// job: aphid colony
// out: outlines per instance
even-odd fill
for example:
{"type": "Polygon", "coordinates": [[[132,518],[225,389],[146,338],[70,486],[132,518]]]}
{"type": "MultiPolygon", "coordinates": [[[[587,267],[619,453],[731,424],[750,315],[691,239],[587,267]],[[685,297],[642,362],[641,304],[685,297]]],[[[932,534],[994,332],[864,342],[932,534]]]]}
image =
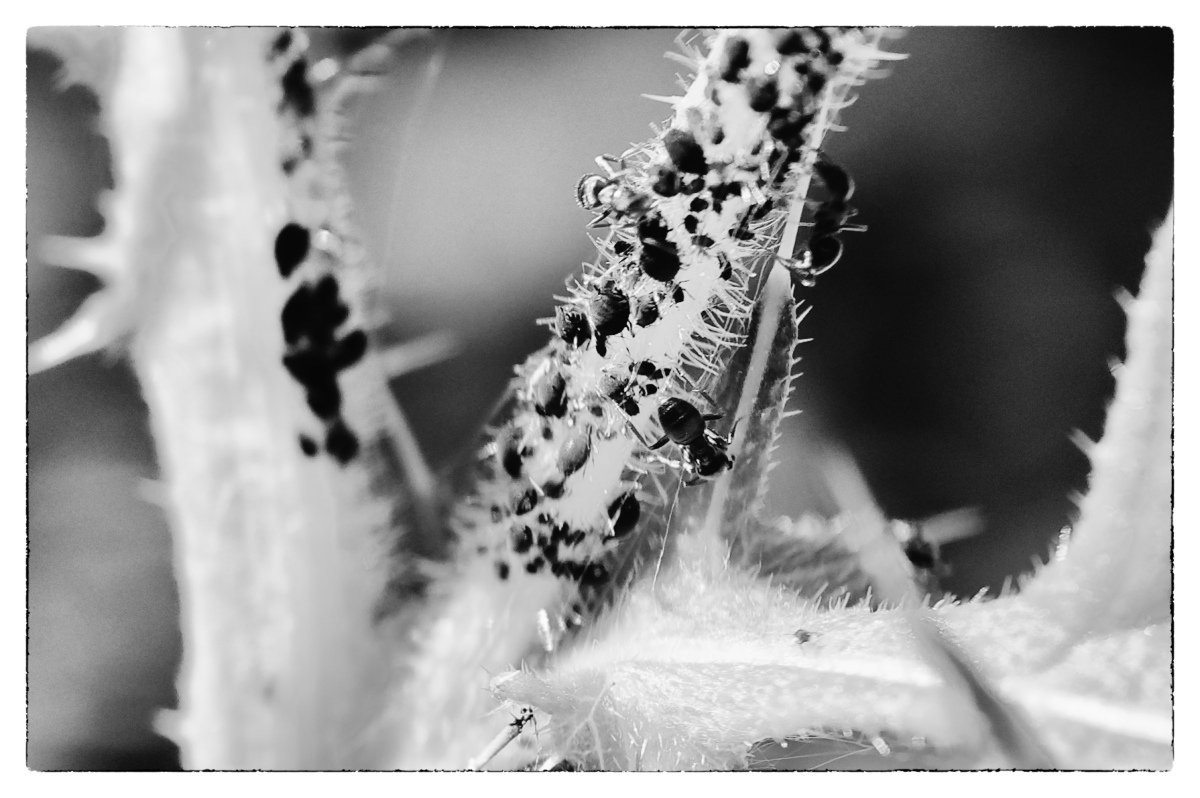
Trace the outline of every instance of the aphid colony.
{"type": "MultiPolygon", "coordinates": [[[[341,299],[337,277],[327,270],[314,280],[301,279],[283,306],[280,317],[286,352],[281,360],[289,373],[304,389],[308,407],[324,427],[323,449],[343,466],[356,456],[360,447],[358,436],[351,430],[342,416],[343,395],[336,375],[360,362],[367,349],[367,336],[360,328],[338,333],[350,316],[350,307],[341,299]]],[[[317,107],[315,92],[308,75],[307,44],[303,35],[286,30],[273,41],[268,56],[280,75],[281,100],[278,109],[287,138],[282,144],[280,167],[286,177],[297,184],[296,197],[288,211],[293,217],[278,231],[274,244],[274,257],[281,276],[288,281],[308,261],[316,272],[322,260],[327,267],[337,256],[340,243],[323,203],[303,201],[303,184],[319,167],[312,161],[317,107]]],[[[314,438],[301,432],[299,445],[306,456],[316,456],[322,448],[314,438]]]]}
{"type": "Polygon", "coordinates": [[[633,528],[645,502],[667,501],[641,484],[650,469],[678,466],[687,485],[715,478],[734,465],[730,439],[709,426],[722,417],[700,396],[729,353],[741,342],[740,324],[751,310],[752,263],[786,214],[792,177],[801,169],[815,168],[831,197],[818,213],[801,271],[832,266],[826,252],[848,218],[849,179],[837,166],[816,159],[810,140],[830,86],[836,82],[845,51],[864,41],[860,31],[796,29],[719,34],[706,61],[693,52],[701,72],[686,96],[677,100],[672,124],[656,140],[617,156],[596,159],[603,173],[585,175],[576,185],[576,201],[594,214],[591,228],[608,227],[607,236],[595,241],[599,257],[574,284],[548,323],[556,338],[516,372],[514,409],[483,450],[482,474],[475,495],[457,510],[460,534],[481,555],[492,557],[498,578],[544,573],[589,586],[606,578],[601,562],[633,528]],[[679,451],[678,461],[654,453],[669,442],[679,451]]]}

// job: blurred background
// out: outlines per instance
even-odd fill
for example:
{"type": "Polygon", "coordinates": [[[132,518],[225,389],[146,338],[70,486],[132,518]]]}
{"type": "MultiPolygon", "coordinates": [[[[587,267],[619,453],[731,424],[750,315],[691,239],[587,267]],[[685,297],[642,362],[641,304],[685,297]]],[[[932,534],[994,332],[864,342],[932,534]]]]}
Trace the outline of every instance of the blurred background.
{"type": "MultiPolygon", "coordinates": [[[[1068,436],[1074,429],[1098,438],[1113,385],[1108,360],[1123,356],[1124,318],[1112,297],[1118,286],[1136,292],[1151,227],[1166,214],[1173,187],[1173,35],[1169,29],[1024,29],[931,28],[910,30],[890,48],[912,56],[864,87],[826,150],[854,176],[863,234],[845,234],[846,257],[803,297],[812,305],[794,402],[803,414],[789,420],[771,498],[771,512],[832,511],[819,466],[822,446],[843,446],[856,458],[880,504],[893,518],[918,519],[961,508],[975,507],[983,524],[974,536],[947,546],[948,590],[966,597],[1029,572],[1073,514],[1072,493],[1086,488],[1087,462],[1068,436]]],[[[593,252],[583,228],[590,217],[572,203],[573,186],[597,156],[646,139],[669,110],[638,95],[671,95],[680,66],[661,57],[674,44],[675,30],[452,30],[438,33],[445,64],[432,88],[422,82],[435,45],[415,44],[401,56],[386,89],[358,109],[347,165],[363,238],[385,276],[403,337],[449,330],[464,344],[458,358],[396,381],[394,388],[434,466],[443,466],[468,447],[517,363],[548,339],[533,320],[551,313],[552,296],[593,252]]],[[[29,767],[36,769],[166,769],[179,766],[175,748],[149,729],[154,711],[172,705],[180,649],[169,531],[162,511],[143,499],[143,480],[156,477],[155,455],[137,383],[121,361],[92,355],[29,380],[29,767]]],[[[35,245],[44,234],[93,235],[103,229],[94,198],[110,182],[106,143],[95,134],[96,100],[84,89],[55,90],[56,60],[46,52],[28,51],[28,332],[33,341],[58,326],[98,284],[88,276],[41,263],[35,245]]],[[[377,33],[345,29],[314,34],[323,53],[346,52],[377,33]]]]}

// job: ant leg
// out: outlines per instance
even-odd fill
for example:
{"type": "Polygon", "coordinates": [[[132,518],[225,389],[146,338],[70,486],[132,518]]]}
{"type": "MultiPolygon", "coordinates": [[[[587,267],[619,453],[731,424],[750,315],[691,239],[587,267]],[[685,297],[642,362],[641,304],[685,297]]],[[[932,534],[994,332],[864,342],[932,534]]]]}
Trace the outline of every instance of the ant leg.
{"type": "Polygon", "coordinates": [[[723,414],[706,414],[701,417],[706,422],[719,420],[723,418],[723,414]]]}
{"type": "Polygon", "coordinates": [[[656,450],[660,448],[668,442],[669,436],[665,435],[652,445],[647,446],[651,450],[656,450]]]}

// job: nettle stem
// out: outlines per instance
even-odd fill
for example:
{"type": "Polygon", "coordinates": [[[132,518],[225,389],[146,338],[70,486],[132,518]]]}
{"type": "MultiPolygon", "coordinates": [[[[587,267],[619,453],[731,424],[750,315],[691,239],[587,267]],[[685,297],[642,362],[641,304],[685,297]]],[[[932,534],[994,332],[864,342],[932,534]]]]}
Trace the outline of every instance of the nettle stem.
{"type": "Polygon", "coordinates": [[[34,350],[35,368],[124,338],[147,402],[170,506],[181,605],[184,658],[179,684],[180,707],[158,725],[179,743],[185,768],[330,769],[379,765],[378,707],[390,681],[396,637],[382,618],[404,482],[395,471],[395,453],[379,428],[378,398],[387,394],[382,372],[368,359],[348,367],[341,380],[341,417],[357,434],[358,457],[345,462],[303,450],[300,434],[321,438],[303,392],[280,362],[286,350],[279,314],[295,285],[282,277],[277,234],[295,219],[321,232],[341,259],[330,267],[354,298],[353,249],[344,229],[329,141],[308,141],[306,161],[281,169],[298,133],[284,110],[283,95],[307,98],[304,62],[272,42],[278,30],[132,29],[93,34],[115,53],[115,74],[93,77],[102,101],[101,125],[113,145],[115,188],[102,204],[107,225],[100,239],[55,242],[54,251],[64,265],[90,268],[108,283],[60,334],[34,350]]]}

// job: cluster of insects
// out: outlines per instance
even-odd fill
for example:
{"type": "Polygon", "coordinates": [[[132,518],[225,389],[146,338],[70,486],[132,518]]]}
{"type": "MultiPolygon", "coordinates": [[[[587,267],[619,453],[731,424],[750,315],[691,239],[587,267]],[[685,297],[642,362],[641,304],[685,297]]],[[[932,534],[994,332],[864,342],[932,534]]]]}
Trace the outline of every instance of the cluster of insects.
{"type": "Polygon", "coordinates": [[[517,405],[482,452],[492,471],[466,513],[468,527],[498,527],[504,534],[486,533],[476,548],[495,557],[494,570],[503,581],[517,568],[535,575],[543,570],[585,584],[604,571],[594,566],[621,534],[612,520],[614,506],[637,507],[646,500],[639,473],[656,463],[679,469],[684,486],[717,478],[733,466],[732,433],[720,434],[712,425],[723,417],[703,393],[704,382],[719,371],[719,358],[739,340],[731,321],[747,314],[752,303],[750,260],[763,253],[756,242],[787,213],[786,180],[805,162],[815,169],[831,194],[810,237],[806,268],[821,260],[852,212],[844,205],[852,190],[843,171],[816,157],[808,139],[818,120],[823,94],[845,57],[838,46],[846,31],[807,28],[723,36],[713,57],[693,59],[702,72],[697,96],[678,105],[674,122],[655,140],[622,154],[597,157],[600,172],[584,175],[575,186],[576,203],[593,214],[589,228],[608,230],[596,243],[600,256],[572,286],[548,324],[555,338],[520,370],[514,385],[517,405]],[[679,450],[677,460],[653,454],[669,443],[679,450]]]}
{"type": "MultiPolygon", "coordinates": [[[[359,328],[339,334],[338,329],[350,318],[350,309],[340,295],[338,279],[328,271],[314,281],[302,280],[285,302],[280,317],[286,351],[281,361],[291,376],[303,387],[309,409],[325,428],[323,447],[338,463],[345,465],[357,455],[361,444],[342,416],[342,393],[337,380],[338,373],[357,364],[367,351],[367,335],[359,328]]],[[[305,36],[285,30],[270,45],[269,59],[277,68],[282,96],[278,109],[287,138],[282,144],[280,167],[286,176],[302,182],[304,170],[318,168],[312,162],[316,104],[315,88],[310,80],[305,36]]],[[[295,217],[281,227],[274,242],[274,257],[281,277],[289,280],[317,249],[328,260],[336,259],[338,238],[328,225],[319,203],[306,203],[298,199],[290,210],[295,217]]],[[[317,456],[322,446],[311,435],[301,433],[298,441],[305,456],[317,456]]]]}

